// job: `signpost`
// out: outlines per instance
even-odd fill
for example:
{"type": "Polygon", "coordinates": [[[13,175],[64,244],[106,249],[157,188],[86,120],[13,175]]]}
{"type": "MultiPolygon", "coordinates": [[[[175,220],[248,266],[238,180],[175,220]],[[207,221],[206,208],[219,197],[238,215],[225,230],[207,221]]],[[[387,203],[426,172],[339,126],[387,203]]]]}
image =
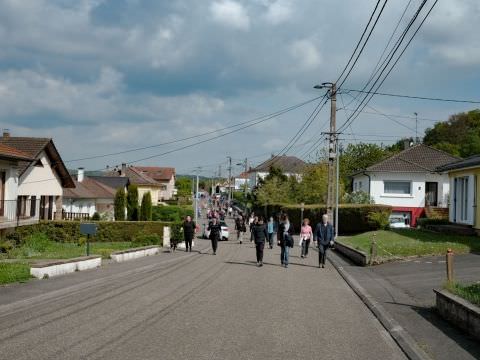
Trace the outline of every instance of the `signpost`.
{"type": "Polygon", "coordinates": [[[87,241],[86,246],[87,256],[90,256],[90,236],[92,235],[96,235],[97,231],[97,224],[95,223],[81,223],[80,226],[80,233],[84,235],[87,235],[87,241]]]}

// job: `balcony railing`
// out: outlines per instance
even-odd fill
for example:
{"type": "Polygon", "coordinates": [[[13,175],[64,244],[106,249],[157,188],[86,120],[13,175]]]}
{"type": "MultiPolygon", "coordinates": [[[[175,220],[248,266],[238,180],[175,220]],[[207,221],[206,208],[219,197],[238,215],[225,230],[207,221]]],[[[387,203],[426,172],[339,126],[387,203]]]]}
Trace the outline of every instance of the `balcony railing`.
{"type": "Polygon", "coordinates": [[[89,213],[85,213],[67,212],[63,210],[62,211],[62,220],[89,220],[90,216],[89,217],[89,213]]]}
{"type": "Polygon", "coordinates": [[[40,203],[39,199],[28,199],[23,197],[16,200],[0,200],[0,229],[13,227],[30,224],[38,222],[40,215],[40,203]]]}

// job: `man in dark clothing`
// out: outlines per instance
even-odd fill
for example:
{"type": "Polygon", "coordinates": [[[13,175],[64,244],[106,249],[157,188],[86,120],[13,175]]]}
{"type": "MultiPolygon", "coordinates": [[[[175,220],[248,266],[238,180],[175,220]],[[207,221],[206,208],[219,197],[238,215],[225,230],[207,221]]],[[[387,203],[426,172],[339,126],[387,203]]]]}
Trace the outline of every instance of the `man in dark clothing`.
{"type": "Polygon", "coordinates": [[[186,219],[183,224],[184,237],[185,241],[185,248],[186,252],[191,252],[192,250],[192,242],[195,234],[196,226],[195,222],[193,221],[192,220],[190,216],[187,216],[186,219]]]}
{"type": "Polygon", "coordinates": [[[289,222],[289,217],[285,214],[283,214],[278,228],[277,236],[278,244],[281,248],[281,264],[286,268],[288,267],[289,257],[289,249],[293,247],[293,237],[294,231],[293,224],[289,222]]]}
{"type": "Polygon", "coordinates": [[[317,224],[314,234],[314,241],[317,241],[317,245],[319,250],[319,267],[324,268],[327,254],[328,247],[333,245],[334,241],[334,232],[333,227],[328,221],[328,215],[324,214],[322,217],[322,222],[317,224]]]}
{"type": "Polygon", "coordinates": [[[254,239],[256,247],[256,251],[257,265],[259,267],[263,266],[263,254],[265,242],[268,237],[267,227],[264,223],[263,218],[259,218],[257,222],[253,227],[252,232],[254,239]]]}
{"type": "Polygon", "coordinates": [[[210,238],[212,245],[213,254],[216,255],[216,252],[218,244],[221,234],[221,226],[218,222],[216,218],[213,218],[213,220],[211,224],[210,223],[207,230],[211,231],[210,232],[209,238],[210,238]]]}

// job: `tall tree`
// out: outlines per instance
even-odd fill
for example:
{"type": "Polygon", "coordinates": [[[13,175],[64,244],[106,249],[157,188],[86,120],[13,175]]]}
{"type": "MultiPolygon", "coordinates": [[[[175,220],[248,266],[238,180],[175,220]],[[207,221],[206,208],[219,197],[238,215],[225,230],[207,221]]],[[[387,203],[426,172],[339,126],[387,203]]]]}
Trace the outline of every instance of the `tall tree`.
{"type": "Polygon", "coordinates": [[[183,197],[190,196],[192,191],[192,179],[191,179],[187,177],[181,177],[183,178],[178,178],[175,183],[175,185],[177,189],[177,194],[179,197],[183,197]]]}
{"type": "Polygon", "coordinates": [[[392,154],[391,152],[375,144],[369,143],[360,143],[356,144],[349,144],[343,153],[340,158],[340,174],[344,183],[349,183],[349,177],[357,171],[368,167],[384,159],[392,154]]]}
{"type": "Polygon", "coordinates": [[[127,195],[127,219],[130,221],[138,221],[138,214],[139,200],[138,189],[136,185],[131,184],[128,186],[127,195]]]}
{"type": "Polygon", "coordinates": [[[307,204],[326,204],[328,184],[328,164],[324,162],[321,162],[316,164],[312,164],[307,167],[302,175],[302,179],[299,185],[299,191],[298,202],[303,202],[307,204]]]}
{"type": "Polygon", "coordinates": [[[114,217],[116,221],[124,221],[125,219],[126,197],[125,192],[123,188],[119,188],[116,193],[115,195],[114,202],[114,217]]]}
{"type": "Polygon", "coordinates": [[[140,209],[140,213],[139,220],[144,221],[151,221],[152,219],[152,200],[150,192],[148,192],[143,195],[140,209]]]}

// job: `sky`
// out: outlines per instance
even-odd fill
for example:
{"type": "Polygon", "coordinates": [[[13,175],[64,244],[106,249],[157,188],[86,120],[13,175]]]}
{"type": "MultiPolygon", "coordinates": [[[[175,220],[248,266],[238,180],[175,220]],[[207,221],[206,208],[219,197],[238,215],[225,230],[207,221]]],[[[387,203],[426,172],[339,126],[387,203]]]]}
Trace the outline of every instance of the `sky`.
{"type": "MultiPolygon", "coordinates": [[[[52,137],[68,168],[84,167],[88,170],[97,170],[124,162],[155,166],[174,166],[178,173],[192,173],[195,167],[202,166],[201,174],[208,176],[218,172],[219,165],[224,176],[227,156],[233,157],[234,173],[239,173],[241,159],[249,158],[249,165],[255,165],[282,149],[312,112],[318,101],[233,134],[217,137],[218,133],[138,151],[78,161],[73,160],[120,152],[193,136],[254,119],[323,95],[324,91],[312,89],[315,84],[336,80],[351,54],[375,5],[377,0],[167,0],[0,0],[0,128],[10,130],[12,136],[52,137]],[[162,154],[212,137],[217,139],[168,154],[162,154]]],[[[476,0],[440,0],[414,40],[381,88],[383,92],[434,97],[480,100],[480,40],[476,26],[480,17],[480,3],[476,0]]],[[[420,135],[437,121],[447,120],[450,115],[476,108],[474,104],[448,103],[375,96],[364,111],[345,132],[343,142],[368,141],[389,144],[402,136],[415,136],[414,112],[418,113],[418,128],[420,135]],[[394,120],[377,114],[402,115],[394,120]]],[[[361,89],[369,77],[409,0],[390,0],[355,68],[343,86],[344,89],[361,89]]],[[[305,154],[313,142],[321,137],[329,118],[329,106],[325,106],[308,130],[288,154],[315,160],[315,153],[305,154]]],[[[337,121],[340,126],[356,103],[346,90],[337,100],[337,121]]],[[[400,29],[404,28],[421,1],[411,0],[405,17],[400,23],[400,29]]]]}

